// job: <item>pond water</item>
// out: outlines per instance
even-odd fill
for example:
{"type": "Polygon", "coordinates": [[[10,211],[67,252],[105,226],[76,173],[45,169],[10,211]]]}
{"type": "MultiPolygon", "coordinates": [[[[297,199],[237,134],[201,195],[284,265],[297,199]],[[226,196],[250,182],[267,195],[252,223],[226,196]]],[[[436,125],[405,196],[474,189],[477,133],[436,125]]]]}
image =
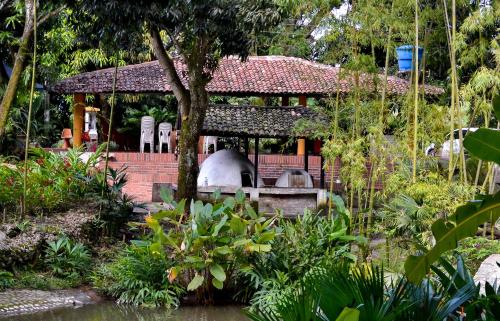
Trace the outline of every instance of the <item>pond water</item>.
{"type": "Polygon", "coordinates": [[[242,313],[242,307],[234,306],[200,307],[184,307],[172,311],[164,309],[150,309],[121,305],[116,304],[112,302],[105,302],[103,303],[86,305],[78,308],[64,308],[31,314],[15,316],[4,318],[0,317],[0,321],[103,321],[246,321],[250,320],[242,313]]]}

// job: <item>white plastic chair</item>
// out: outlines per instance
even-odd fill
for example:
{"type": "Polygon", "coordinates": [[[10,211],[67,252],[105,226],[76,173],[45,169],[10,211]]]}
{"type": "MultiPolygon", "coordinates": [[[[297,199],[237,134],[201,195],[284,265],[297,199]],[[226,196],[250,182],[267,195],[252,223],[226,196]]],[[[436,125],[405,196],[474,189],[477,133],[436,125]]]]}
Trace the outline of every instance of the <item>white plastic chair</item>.
{"type": "Polygon", "coordinates": [[[140,148],[140,153],[144,153],[144,148],[145,144],[149,144],[150,148],[150,153],[153,153],[154,145],[154,126],[155,122],[153,117],[149,116],[143,116],[141,119],[141,127],[140,148]]]}
{"type": "Polygon", "coordinates": [[[170,142],[172,130],[172,124],[165,122],[159,124],[158,128],[159,142],[159,153],[162,153],[162,150],[163,144],[167,144],[167,149],[168,153],[171,153],[171,144],[170,142]]]}
{"type": "Polygon", "coordinates": [[[204,136],[203,154],[208,154],[209,152],[209,146],[212,145],[214,146],[214,152],[218,151],[217,150],[217,141],[218,137],[216,136],[204,136]]]}

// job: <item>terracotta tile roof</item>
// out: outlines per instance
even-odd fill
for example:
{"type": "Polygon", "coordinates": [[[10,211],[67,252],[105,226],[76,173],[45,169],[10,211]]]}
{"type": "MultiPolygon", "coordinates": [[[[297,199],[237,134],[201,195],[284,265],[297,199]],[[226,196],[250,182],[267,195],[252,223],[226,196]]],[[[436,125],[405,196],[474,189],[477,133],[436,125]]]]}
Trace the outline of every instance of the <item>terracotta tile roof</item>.
{"type": "MultiPolygon", "coordinates": [[[[325,96],[336,92],[340,68],[309,61],[301,58],[277,56],[253,56],[243,63],[236,57],[230,57],[222,59],[219,66],[207,88],[210,94],[231,95],[237,96],[248,95],[262,96],[267,95],[289,95],[325,96]]],[[[117,91],[124,93],[171,93],[170,88],[157,61],[153,61],[139,64],[120,67],[118,71],[117,84],[117,91]]],[[[111,93],[112,85],[113,68],[100,70],[83,73],[60,81],[50,88],[52,92],[64,94],[79,93],[111,93]]],[[[388,94],[402,94],[406,93],[410,85],[409,81],[393,76],[388,76],[388,94]]],[[[383,75],[376,75],[379,79],[378,85],[374,86],[373,75],[363,73],[360,78],[360,87],[370,90],[380,90],[383,75]]],[[[352,75],[340,79],[339,87],[341,92],[349,92],[354,86],[354,80],[352,75]]],[[[179,59],[174,62],[178,73],[185,84],[187,85],[185,67],[179,59]]],[[[426,94],[438,95],[444,92],[442,88],[431,86],[426,86],[426,94]]]]}
{"type": "Polygon", "coordinates": [[[311,109],[301,106],[285,107],[254,106],[218,105],[209,105],[204,122],[203,131],[203,135],[224,136],[229,136],[233,137],[240,136],[255,137],[253,136],[268,137],[282,137],[297,136],[293,129],[296,123],[301,120],[308,120],[316,123],[326,121],[325,117],[311,109]]]}

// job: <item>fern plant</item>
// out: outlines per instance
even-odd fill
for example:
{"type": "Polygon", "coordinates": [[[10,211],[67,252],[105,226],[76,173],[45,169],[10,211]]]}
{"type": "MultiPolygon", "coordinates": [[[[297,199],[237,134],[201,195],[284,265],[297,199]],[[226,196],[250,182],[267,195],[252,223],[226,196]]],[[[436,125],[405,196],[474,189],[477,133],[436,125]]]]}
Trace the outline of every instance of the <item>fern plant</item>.
{"type": "Polygon", "coordinates": [[[101,291],[116,298],[118,303],[142,306],[164,306],[170,308],[178,307],[179,302],[179,297],[184,292],[181,287],[171,283],[168,278],[168,270],[173,266],[173,261],[171,261],[164,256],[153,254],[150,248],[131,245],[121,251],[112,262],[98,267],[92,276],[93,285],[101,291]]]}
{"type": "Polygon", "coordinates": [[[49,242],[45,254],[45,262],[52,272],[57,276],[75,278],[86,275],[90,266],[91,260],[91,256],[87,249],[83,244],[74,242],[69,239],[65,236],[63,236],[56,240],[49,242]]]}

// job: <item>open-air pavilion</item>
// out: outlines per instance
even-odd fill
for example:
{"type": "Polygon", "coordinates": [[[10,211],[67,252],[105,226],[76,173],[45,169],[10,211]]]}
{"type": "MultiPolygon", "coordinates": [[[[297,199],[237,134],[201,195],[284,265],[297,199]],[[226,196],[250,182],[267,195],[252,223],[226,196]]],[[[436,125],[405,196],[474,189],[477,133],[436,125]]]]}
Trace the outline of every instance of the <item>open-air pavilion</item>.
{"type": "MultiPolygon", "coordinates": [[[[203,131],[203,135],[237,137],[242,139],[246,155],[255,165],[255,175],[260,174],[268,187],[272,185],[285,169],[303,169],[310,173],[313,178],[314,186],[320,189],[332,179],[338,182],[340,164],[336,164],[333,178],[322,171],[322,160],[319,154],[320,145],[317,141],[307,145],[306,135],[295,134],[292,130],[293,125],[300,119],[320,120],[320,115],[307,108],[307,98],[322,98],[332,96],[338,91],[342,94],[350,92],[355,86],[354,77],[342,73],[340,68],[325,65],[298,58],[278,56],[257,56],[248,58],[244,63],[236,57],[223,58],[207,88],[209,95],[236,97],[281,97],[281,107],[241,106],[213,105],[208,109],[203,131]],[[264,137],[296,138],[297,150],[295,155],[268,154],[259,156],[258,141],[264,137]],[[248,140],[253,138],[256,146],[254,155],[249,155],[248,140]],[[299,106],[289,106],[291,97],[297,97],[299,106]]],[[[154,154],[143,154],[133,151],[115,152],[111,165],[115,167],[124,165],[128,166],[129,182],[126,192],[142,201],[150,201],[155,199],[155,186],[163,184],[177,184],[177,163],[174,153],[154,154]]],[[[51,92],[57,94],[70,94],[74,95],[73,118],[73,141],[76,146],[81,145],[84,128],[85,99],[86,95],[98,96],[111,93],[114,67],[80,74],[63,80],[53,86],[51,92]]],[[[172,94],[171,90],[158,62],[153,61],[118,68],[116,87],[116,93],[137,94],[172,94]]],[[[358,85],[365,90],[376,92],[381,90],[383,75],[360,74],[358,85]]],[[[407,93],[411,85],[408,81],[394,76],[388,76],[387,95],[401,95],[407,93]]],[[[177,59],[174,64],[181,79],[187,85],[185,66],[177,59]]],[[[439,95],[444,91],[440,88],[431,86],[425,86],[425,94],[430,95],[439,95]]],[[[200,153],[199,160],[201,164],[207,156],[200,153]]],[[[103,109],[107,106],[94,106],[103,109]]],[[[96,103],[103,100],[95,98],[96,103]]]]}

